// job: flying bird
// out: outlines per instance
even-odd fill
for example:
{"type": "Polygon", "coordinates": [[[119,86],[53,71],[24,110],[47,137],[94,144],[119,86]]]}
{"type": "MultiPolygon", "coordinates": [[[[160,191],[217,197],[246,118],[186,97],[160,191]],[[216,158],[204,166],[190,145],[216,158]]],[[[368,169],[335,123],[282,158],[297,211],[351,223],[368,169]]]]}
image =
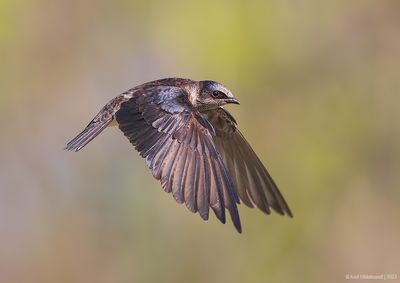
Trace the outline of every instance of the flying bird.
{"type": "Polygon", "coordinates": [[[237,205],[241,202],[250,207],[256,207],[266,214],[270,214],[271,209],[280,214],[292,217],[292,213],[277,186],[263,164],[239,130],[234,117],[222,107],[227,104],[239,104],[239,102],[225,86],[214,81],[197,81],[179,78],[168,78],[145,83],[135,87],[119,95],[106,104],[81,133],[69,142],[65,148],[66,150],[79,151],[105,129],[109,126],[116,125],[130,141],[151,170],[154,177],[161,182],[162,188],[173,196],[178,203],[184,203],[189,210],[194,213],[198,212],[204,220],[208,220],[210,207],[222,223],[226,222],[225,209],[229,211],[233,223],[240,234],[242,230],[237,205]]]}

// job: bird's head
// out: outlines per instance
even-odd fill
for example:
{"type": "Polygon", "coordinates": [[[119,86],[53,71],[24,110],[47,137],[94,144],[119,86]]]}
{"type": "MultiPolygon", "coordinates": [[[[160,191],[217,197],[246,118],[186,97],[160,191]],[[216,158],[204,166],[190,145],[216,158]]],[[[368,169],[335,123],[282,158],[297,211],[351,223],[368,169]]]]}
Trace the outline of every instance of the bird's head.
{"type": "Polygon", "coordinates": [[[239,102],[227,88],[221,84],[214,81],[210,81],[200,81],[200,90],[198,95],[196,99],[196,103],[197,107],[202,111],[207,110],[214,109],[229,103],[240,104],[239,102]]]}

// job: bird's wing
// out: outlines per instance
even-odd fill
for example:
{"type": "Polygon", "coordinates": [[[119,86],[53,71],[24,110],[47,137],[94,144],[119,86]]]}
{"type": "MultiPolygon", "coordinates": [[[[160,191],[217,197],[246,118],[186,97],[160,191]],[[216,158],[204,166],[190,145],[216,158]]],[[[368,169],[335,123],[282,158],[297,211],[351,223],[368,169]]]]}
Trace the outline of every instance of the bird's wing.
{"type": "Polygon", "coordinates": [[[216,147],[222,158],[228,170],[241,199],[248,207],[257,207],[264,212],[270,214],[270,207],[280,214],[292,217],[292,213],[278,188],[263,164],[249,144],[238,129],[235,120],[229,112],[222,108],[208,111],[203,113],[204,117],[211,123],[215,130],[216,134],[214,140],[216,147]]]}
{"type": "Polygon", "coordinates": [[[143,91],[122,104],[120,110],[116,112],[116,117],[119,127],[140,154],[145,159],[155,178],[161,181],[162,186],[165,191],[171,193],[178,203],[185,203],[188,209],[193,212],[198,212],[203,219],[207,220],[209,216],[209,207],[211,207],[220,221],[225,224],[225,207],[229,211],[233,222],[237,230],[241,233],[241,227],[237,207],[239,199],[235,191],[233,183],[223,162],[215,147],[212,135],[215,134],[213,128],[205,118],[190,104],[187,94],[183,89],[175,87],[158,86],[143,91]]]}

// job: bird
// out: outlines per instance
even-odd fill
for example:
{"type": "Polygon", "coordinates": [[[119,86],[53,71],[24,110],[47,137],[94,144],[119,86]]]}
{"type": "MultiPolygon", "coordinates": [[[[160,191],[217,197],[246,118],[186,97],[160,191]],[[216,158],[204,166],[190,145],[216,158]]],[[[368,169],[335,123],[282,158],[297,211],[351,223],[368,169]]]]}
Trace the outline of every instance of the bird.
{"type": "Polygon", "coordinates": [[[260,159],[239,130],[235,119],[223,106],[230,104],[241,104],[223,84],[210,80],[197,81],[181,78],[166,78],[138,85],[124,92],[108,102],[82,131],[66,145],[65,150],[78,152],[106,128],[117,125],[145,161],[155,179],[159,180],[164,191],[171,194],[177,203],[184,204],[189,211],[199,214],[203,220],[208,220],[210,207],[221,223],[226,224],[226,210],[228,211],[234,226],[238,232],[243,233],[239,216],[238,205],[242,202],[247,206],[252,208],[256,207],[266,214],[270,214],[272,210],[281,215],[294,216],[279,189],[260,159]]]}

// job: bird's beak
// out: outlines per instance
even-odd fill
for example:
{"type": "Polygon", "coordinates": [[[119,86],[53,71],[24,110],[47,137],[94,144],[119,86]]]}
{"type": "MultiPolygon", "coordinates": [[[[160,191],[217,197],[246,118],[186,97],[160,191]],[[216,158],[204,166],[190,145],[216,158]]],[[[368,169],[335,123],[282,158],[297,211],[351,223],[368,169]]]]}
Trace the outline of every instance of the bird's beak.
{"type": "Polygon", "coordinates": [[[227,104],[228,103],[237,104],[239,105],[240,104],[239,100],[238,100],[235,98],[229,98],[225,100],[227,104]]]}

